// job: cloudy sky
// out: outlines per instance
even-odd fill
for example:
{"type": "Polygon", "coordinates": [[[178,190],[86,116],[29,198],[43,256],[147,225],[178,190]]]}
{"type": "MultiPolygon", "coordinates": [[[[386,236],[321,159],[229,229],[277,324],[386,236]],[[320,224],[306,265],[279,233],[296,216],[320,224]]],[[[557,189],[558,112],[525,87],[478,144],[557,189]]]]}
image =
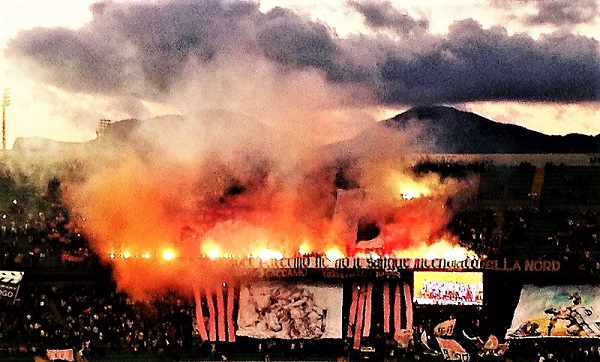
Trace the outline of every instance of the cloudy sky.
{"type": "Polygon", "coordinates": [[[99,119],[117,120],[174,113],[190,116],[199,111],[217,108],[232,110],[271,124],[297,113],[296,122],[306,120],[323,133],[341,135],[344,129],[359,128],[419,104],[445,104],[468,110],[500,122],[513,123],[548,134],[600,134],[600,0],[455,0],[451,2],[434,1],[292,0],[147,0],[93,1],[89,0],[17,1],[0,3],[0,87],[11,91],[11,103],[7,110],[7,141],[9,149],[17,137],[37,136],[65,141],[85,141],[95,138],[99,119]]]}

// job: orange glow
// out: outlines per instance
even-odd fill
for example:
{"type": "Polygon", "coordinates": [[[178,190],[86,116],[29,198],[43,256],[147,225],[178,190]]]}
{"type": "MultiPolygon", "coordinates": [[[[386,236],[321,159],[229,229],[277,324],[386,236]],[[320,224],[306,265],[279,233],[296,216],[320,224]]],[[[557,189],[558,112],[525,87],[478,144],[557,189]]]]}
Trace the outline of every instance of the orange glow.
{"type": "Polygon", "coordinates": [[[397,258],[421,258],[432,259],[441,258],[449,260],[460,261],[470,258],[476,257],[475,253],[457,245],[452,244],[444,239],[442,239],[432,244],[428,245],[424,243],[411,249],[399,250],[394,250],[392,255],[397,258]]]}
{"type": "Polygon", "coordinates": [[[282,252],[280,251],[268,249],[259,249],[254,255],[264,261],[273,259],[275,260],[279,260],[283,259],[284,256],[282,252]]]}
{"type": "Polygon", "coordinates": [[[308,242],[303,242],[300,246],[298,250],[299,252],[299,254],[304,255],[308,254],[312,252],[312,249],[308,242]]]}
{"type": "Polygon", "coordinates": [[[324,162],[322,154],[306,155],[290,168],[278,169],[268,157],[255,159],[255,152],[220,156],[216,153],[179,163],[164,162],[158,154],[152,163],[134,152],[125,156],[120,155],[99,172],[90,176],[84,183],[71,185],[65,189],[74,213],[85,215],[85,229],[96,251],[115,266],[115,278],[119,286],[128,291],[148,292],[176,284],[186,286],[211,283],[231,276],[234,263],[224,260],[241,256],[266,261],[301,255],[323,254],[330,262],[346,257],[361,257],[373,259],[392,256],[421,258],[431,256],[463,259],[466,251],[458,246],[453,235],[448,235],[447,225],[453,214],[446,202],[461,185],[451,180],[442,180],[436,175],[416,175],[400,161],[376,160],[352,166],[347,175],[354,183],[346,189],[337,189],[337,170],[324,162]],[[377,232],[373,239],[357,241],[359,226],[374,225],[377,232]]]}
{"type": "Polygon", "coordinates": [[[219,249],[215,247],[208,250],[206,254],[210,259],[215,259],[220,257],[221,255],[220,251],[219,249]]]}
{"type": "Polygon", "coordinates": [[[390,177],[394,186],[394,189],[400,197],[404,200],[410,200],[421,197],[425,197],[429,196],[433,193],[424,180],[415,181],[412,177],[405,174],[394,172],[390,177]]]}
{"type": "Polygon", "coordinates": [[[204,255],[212,259],[215,259],[221,257],[222,253],[220,248],[216,241],[212,239],[208,238],[208,239],[204,240],[201,245],[201,249],[202,255],[204,255]]]}
{"type": "Polygon", "coordinates": [[[334,247],[327,250],[324,253],[327,259],[331,261],[335,261],[339,259],[344,257],[344,255],[338,248],[334,247]]]}
{"type": "Polygon", "coordinates": [[[165,249],[162,253],[162,258],[167,261],[170,261],[176,258],[176,254],[175,250],[171,249],[165,249]]]}

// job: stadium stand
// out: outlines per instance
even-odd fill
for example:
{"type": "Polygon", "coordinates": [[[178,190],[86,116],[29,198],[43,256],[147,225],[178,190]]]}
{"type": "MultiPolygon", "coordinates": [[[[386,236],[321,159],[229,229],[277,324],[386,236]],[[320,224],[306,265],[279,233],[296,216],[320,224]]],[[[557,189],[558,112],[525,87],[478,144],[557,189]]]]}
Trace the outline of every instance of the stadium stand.
{"type": "MultiPolygon", "coordinates": [[[[34,355],[47,348],[88,348],[92,359],[109,359],[113,354],[149,355],[177,359],[184,355],[196,358],[218,358],[221,346],[203,343],[193,329],[194,302],[174,292],[157,295],[153,300],[142,302],[132,300],[111,282],[110,271],[101,265],[78,224],[78,215],[73,215],[61,201],[60,180],[51,178],[41,187],[24,175],[12,174],[5,168],[0,174],[0,268],[7,270],[23,270],[28,276],[16,303],[0,300],[0,358],[34,355]]],[[[446,177],[478,176],[479,186],[477,195],[453,216],[448,228],[459,238],[462,245],[487,256],[541,257],[556,258],[564,263],[568,278],[574,275],[594,277],[582,280],[597,283],[600,272],[600,167],[547,163],[542,165],[526,163],[511,165],[475,162],[465,163],[447,163],[430,161],[415,166],[416,172],[437,172],[446,177]]],[[[517,340],[510,350],[513,356],[539,357],[552,355],[555,361],[559,355],[565,360],[600,360],[598,342],[587,340],[546,343],[540,340],[533,345],[517,340]]],[[[491,316],[476,308],[470,318],[495,333],[506,329],[506,316],[510,313],[511,303],[506,303],[504,309],[491,316]]],[[[432,313],[461,313],[451,307],[446,309],[419,308],[414,315],[419,322],[415,329],[433,326],[436,317],[432,313]]],[[[307,342],[304,351],[288,342],[274,341],[269,348],[283,355],[307,353],[312,342],[307,342]]],[[[249,351],[256,347],[250,342],[241,340],[239,350],[249,351]]],[[[348,346],[331,345],[330,353],[343,353],[348,346]]],[[[506,280],[494,280],[498,285],[509,287],[506,280]]]]}

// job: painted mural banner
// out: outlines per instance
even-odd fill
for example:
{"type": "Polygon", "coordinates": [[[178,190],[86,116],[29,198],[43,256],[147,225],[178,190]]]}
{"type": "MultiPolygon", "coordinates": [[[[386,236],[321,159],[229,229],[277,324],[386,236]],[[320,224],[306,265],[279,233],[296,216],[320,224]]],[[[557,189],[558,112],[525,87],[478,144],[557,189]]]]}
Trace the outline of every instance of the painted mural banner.
{"type": "Polygon", "coordinates": [[[560,285],[544,286],[524,285],[521,291],[520,298],[514,313],[512,323],[506,335],[506,339],[550,337],[571,337],[600,338],[600,288],[593,285],[560,285]]]}
{"type": "Polygon", "coordinates": [[[240,289],[237,336],[249,337],[260,339],[342,339],[342,310],[343,288],[341,284],[312,284],[266,281],[243,285],[240,289]]]}

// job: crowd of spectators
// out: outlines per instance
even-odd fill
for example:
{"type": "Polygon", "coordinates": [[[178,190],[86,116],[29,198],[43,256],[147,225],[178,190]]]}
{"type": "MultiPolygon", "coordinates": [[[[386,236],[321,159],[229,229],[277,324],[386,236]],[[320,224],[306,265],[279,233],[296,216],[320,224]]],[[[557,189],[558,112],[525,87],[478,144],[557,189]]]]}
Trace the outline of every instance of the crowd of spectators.
{"type": "MultiPolygon", "coordinates": [[[[174,292],[167,292],[147,301],[135,301],[109,283],[39,283],[23,283],[16,303],[0,300],[0,357],[50,348],[87,348],[96,358],[112,353],[152,354],[176,356],[185,353],[195,355],[217,355],[216,344],[203,343],[194,332],[195,307],[193,301],[174,292]]],[[[510,256],[522,256],[558,259],[564,269],[592,275],[600,275],[600,210],[592,208],[545,208],[535,203],[528,202],[518,207],[470,207],[457,211],[449,225],[450,230],[457,235],[464,246],[489,257],[510,256]]],[[[81,225],[82,217],[71,213],[62,201],[59,180],[53,177],[42,187],[35,187],[4,171],[0,177],[0,270],[62,268],[67,272],[72,268],[95,268],[99,266],[98,258],[90,247],[81,225]]],[[[549,344],[539,341],[534,346],[516,341],[511,349],[544,361],[575,360],[600,360],[599,345],[584,341],[549,344]]],[[[439,168],[450,177],[456,173],[467,174],[483,170],[483,164],[467,168],[439,168]]],[[[426,313],[419,311],[415,317],[420,321],[415,329],[429,328],[434,321],[431,311],[426,313]]],[[[302,349],[294,343],[269,342],[269,349],[285,351],[302,349]]],[[[472,317],[472,321],[485,319],[478,308],[472,317]]],[[[258,345],[259,350],[268,349],[262,344],[258,345]]]]}
{"type": "Polygon", "coordinates": [[[558,339],[544,340],[540,339],[532,341],[512,340],[510,346],[510,356],[518,356],[513,360],[520,361],[557,362],[583,362],[600,361],[600,343],[594,339],[570,339],[558,339]]]}
{"type": "Polygon", "coordinates": [[[450,229],[459,236],[462,244],[472,250],[489,257],[535,257],[543,259],[552,259],[561,261],[561,267],[564,271],[581,272],[591,275],[600,275],[600,245],[599,241],[600,229],[600,211],[589,209],[584,210],[555,208],[549,209],[541,209],[533,207],[522,207],[502,210],[496,209],[482,209],[461,211],[456,214],[450,225],[450,229]]]}
{"type": "Polygon", "coordinates": [[[18,299],[14,304],[3,301],[0,316],[0,358],[23,353],[34,353],[39,350],[52,349],[87,349],[92,356],[104,358],[107,354],[122,353],[140,354],[149,352],[158,355],[189,353],[200,346],[193,340],[194,306],[189,300],[172,291],[162,293],[147,301],[133,300],[125,293],[118,292],[107,283],[96,283],[83,285],[78,283],[73,285],[55,286],[24,284],[21,288],[18,299]]]}
{"type": "Polygon", "coordinates": [[[5,269],[12,269],[24,267],[62,267],[74,264],[82,266],[91,266],[99,260],[90,248],[82,227],[82,216],[70,215],[68,207],[61,201],[60,182],[54,178],[48,182],[46,188],[37,188],[25,182],[18,183],[9,175],[0,175],[0,251],[1,255],[0,266],[5,269]]]}

